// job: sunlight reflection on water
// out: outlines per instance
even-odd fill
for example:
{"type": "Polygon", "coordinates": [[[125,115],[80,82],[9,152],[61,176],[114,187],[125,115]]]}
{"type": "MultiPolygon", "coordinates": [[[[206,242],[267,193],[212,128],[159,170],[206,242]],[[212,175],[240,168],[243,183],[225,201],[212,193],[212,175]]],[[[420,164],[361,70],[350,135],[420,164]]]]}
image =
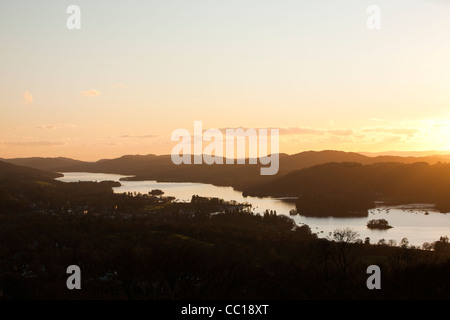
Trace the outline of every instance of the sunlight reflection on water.
{"type": "MultiPolygon", "coordinates": [[[[319,237],[325,237],[337,227],[350,227],[359,233],[359,238],[363,240],[367,237],[371,238],[371,243],[376,243],[381,239],[388,240],[392,239],[399,243],[403,237],[407,237],[411,245],[420,246],[425,242],[432,242],[438,240],[440,236],[450,235],[450,215],[440,213],[433,209],[431,205],[412,204],[407,206],[395,206],[387,207],[380,205],[374,209],[370,210],[368,217],[356,218],[328,218],[306,217],[297,215],[292,217],[298,225],[305,224],[311,227],[312,232],[317,233],[319,237]],[[385,218],[393,228],[386,230],[370,230],[365,226],[369,220],[385,218]]],[[[114,189],[116,193],[129,192],[147,193],[155,188],[164,191],[165,196],[173,196],[180,201],[190,201],[192,194],[207,197],[217,197],[227,201],[234,200],[242,203],[247,202],[251,204],[253,213],[261,213],[267,209],[275,211],[279,214],[289,215],[290,210],[295,209],[295,205],[292,199],[282,200],[274,198],[243,197],[241,192],[236,191],[229,187],[221,187],[199,183],[173,183],[150,181],[119,181],[123,185],[114,189]]],[[[126,176],[114,174],[90,173],[72,173],[63,173],[64,177],[56,179],[64,182],[91,181],[117,181],[121,178],[126,176]]]]}

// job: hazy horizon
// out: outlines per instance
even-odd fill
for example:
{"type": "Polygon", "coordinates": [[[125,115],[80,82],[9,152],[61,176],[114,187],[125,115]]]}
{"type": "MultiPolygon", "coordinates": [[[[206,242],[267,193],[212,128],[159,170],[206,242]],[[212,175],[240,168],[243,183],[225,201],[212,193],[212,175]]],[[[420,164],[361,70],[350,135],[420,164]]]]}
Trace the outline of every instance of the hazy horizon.
{"type": "MultiPolygon", "coordinates": [[[[282,154],[290,156],[307,152],[321,152],[332,151],[358,154],[370,157],[387,156],[412,157],[442,156],[450,155],[450,150],[441,150],[443,151],[435,150],[411,151],[398,151],[372,152],[357,152],[353,151],[337,150],[328,149],[326,150],[305,150],[297,152],[291,153],[285,153],[281,152],[278,154],[282,154]]],[[[128,156],[171,156],[171,153],[156,154],[152,153],[144,154],[135,154],[131,153],[129,154],[124,154],[117,157],[107,157],[91,159],[73,158],[72,157],[56,156],[51,157],[35,155],[22,157],[4,157],[0,155],[0,159],[6,159],[4,160],[15,159],[38,158],[65,158],[82,161],[89,162],[94,162],[102,160],[108,160],[128,156]]],[[[234,159],[238,159],[235,155],[234,159]]],[[[195,154],[191,154],[192,157],[195,154]]]]}

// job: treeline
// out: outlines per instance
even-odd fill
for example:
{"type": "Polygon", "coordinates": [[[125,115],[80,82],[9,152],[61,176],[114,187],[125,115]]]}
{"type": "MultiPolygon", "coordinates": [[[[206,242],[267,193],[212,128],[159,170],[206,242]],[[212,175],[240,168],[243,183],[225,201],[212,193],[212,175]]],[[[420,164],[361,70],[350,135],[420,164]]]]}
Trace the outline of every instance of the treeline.
{"type": "Polygon", "coordinates": [[[202,299],[244,300],[253,299],[450,299],[450,253],[448,243],[443,240],[434,246],[440,249],[432,252],[401,247],[355,243],[357,236],[350,231],[337,232],[331,241],[316,238],[307,226],[296,227],[289,217],[272,214],[256,215],[246,211],[209,216],[205,215],[166,214],[134,215],[129,219],[119,215],[114,219],[104,216],[77,215],[50,216],[33,214],[28,216],[0,215],[0,297],[6,299],[202,299]],[[66,267],[74,264],[82,268],[81,290],[67,290],[66,285],[66,267]],[[367,267],[374,264],[380,266],[382,273],[382,290],[367,290],[367,267]]]}
{"type": "Polygon", "coordinates": [[[368,209],[375,207],[374,199],[365,194],[346,194],[332,193],[330,194],[318,193],[316,194],[312,194],[300,195],[296,202],[296,207],[299,214],[305,216],[332,216],[337,217],[341,216],[346,217],[364,217],[368,216],[368,209]]]}

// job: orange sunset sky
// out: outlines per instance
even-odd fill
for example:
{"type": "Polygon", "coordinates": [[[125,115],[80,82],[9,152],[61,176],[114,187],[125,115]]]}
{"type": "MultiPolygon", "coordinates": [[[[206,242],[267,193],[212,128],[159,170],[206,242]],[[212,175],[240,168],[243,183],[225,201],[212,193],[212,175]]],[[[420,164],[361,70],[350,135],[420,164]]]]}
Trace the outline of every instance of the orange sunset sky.
{"type": "Polygon", "coordinates": [[[117,157],[126,154],[169,154],[175,143],[169,138],[176,128],[185,128],[193,132],[194,120],[202,120],[204,128],[280,128],[280,152],[292,154],[306,150],[334,150],[378,152],[392,150],[450,150],[450,2],[441,0],[416,0],[376,1],[354,0],[277,1],[249,0],[205,1],[193,0],[141,1],[39,1],[5,0],[0,2],[0,157],[62,156],[85,160],[117,157]],[[74,3],[81,8],[81,30],[68,30],[66,8],[74,3]],[[368,7],[374,4],[381,9],[381,30],[369,30],[366,25],[368,7]]]}

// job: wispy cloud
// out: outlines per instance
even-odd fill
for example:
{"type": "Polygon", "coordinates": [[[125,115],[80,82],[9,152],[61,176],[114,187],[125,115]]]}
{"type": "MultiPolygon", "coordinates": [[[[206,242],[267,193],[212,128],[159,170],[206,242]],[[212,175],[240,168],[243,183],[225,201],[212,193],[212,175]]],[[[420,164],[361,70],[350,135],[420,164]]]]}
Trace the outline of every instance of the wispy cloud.
{"type": "Polygon", "coordinates": [[[85,97],[92,97],[99,96],[101,93],[98,91],[93,89],[91,90],[81,92],[81,95],[85,97]]]}
{"type": "Polygon", "coordinates": [[[52,141],[2,141],[0,144],[5,146],[18,147],[40,147],[45,146],[45,147],[66,145],[65,144],[64,142],[52,141]]]}
{"type": "Polygon", "coordinates": [[[47,129],[51,130],[59,128],[72,128],[76,127],[75,125],[71,124],[51,124],[47,125],[39,125],[35,126],[35,128],[40,129],[47,129]]]}
{"type": "Polygon", "coordinates": [[[307,128],[301,127],[292,127],[288,128],[280,128],[280,135],[321,135],[344,136],[349,136],[354,135],[354,131],[350,129],[332,129],[334,130],[324,129],[307,128]]]}
{"type": "Polygon", "coordinates": [[[438,128],[445,127],[449,127],[450,125],[450,123],[437,123],[432,126],[438,128]]]}
{"type": "Polygon", "coordinates": [[[25,103],[29,104],[32,103],[34,99],[33,98],[32,94],[30,92],[26,91],[22,96],[25,102],[25,103]]]}
{"type": "Polygon", "coordinates": [[[288,128],[280,128],[280,135],[322,135],[326,133],[326,130],[316,129],[312,128],[294,127],[290,127],[288,128]]]}
{"type": "Polygon", "coordinates": [[[55,125],[37,125],[39,126],[35,126],[35,128],[40,129],[55,129],[58,127],[55,125]]]}
{"type": "Polygon", "coordinates": [[[159,137],[159,135],[123,135],[119,137],[122,138],[133,138],[146,139],[150,139],[159,137]]]}
{"type": "Polygon", "coordinates": [[[409,136],[417,134],[419,131],[418,129],[410,128],[397,128],[379,127],[375,127],[373,128],[368,128],[364,129],[364,132],[377,133],[385,133],[399,135],[405,135],[409,136]]]}
{"type": "Polygon", "coordinates": [[[349,129],[344,129],[342,130],[327,130],[327,133],[332,135],[339,136],[350,136],[354,135],[354,131],[349,129]]]}
{"type": "MultiPolygon", "coordinates": [[[[346,136],[353,135],[355,131],[348,129],[336,130],[320,129],[305,127],[289,127],[287,128],[279,128],[279,132],[280,136],[288,136],[293,135],[291,136],[300,135],[317,135],[319,136],[329,134],[327,135],[346,136]]],[[[249,128],[242,127],[238,128],[222,128],[218,130],[225,132],[226,129],[242,129],[245,131],[249,128]]],[[[270,129],[278,129],[276,128],[267,128],[270,129]]],[[[258,130],[258,128],[255,129],[258,130]]]]}

